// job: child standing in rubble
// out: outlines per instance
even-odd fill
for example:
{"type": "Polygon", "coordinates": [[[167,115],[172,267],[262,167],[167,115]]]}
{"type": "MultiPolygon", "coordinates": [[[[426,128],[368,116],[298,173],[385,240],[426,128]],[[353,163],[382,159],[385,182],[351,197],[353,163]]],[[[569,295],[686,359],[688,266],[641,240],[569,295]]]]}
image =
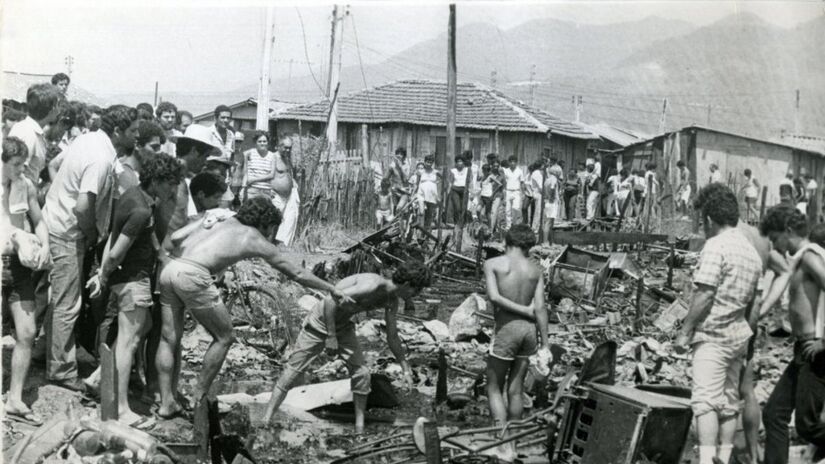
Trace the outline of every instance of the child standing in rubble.
{"type": "Polygon", "coordinates": [[[269,423],[274,414],[286,397],[287,393],[307,367],[325,350],[328,355],[340,355],[345,362],[351,377],[351,386],[355,408],[356,433],[363,432],[366,400],[370,390],[370,373],[366,366],[351,317],[358,313],[385,307],[387,342],[391,351],[402,368],[404,380],[408,387],[412,385],[412,371],[405,358],[397,330],[396,315],[399,298],[410,299],[431,283],[431,273],[422,263],[410,262],[401,265],[393,274],[392,279],[387,279],[377,274],[369,273],[356,274],[342,279],[334,288],[354,301],[350,303],[343,303],[332,298],[326,298],[317,304],[307,317],[302,330],[295,341],[281,376],[276,383],[263,422],[269,423]]]}
{"type": "MultiPolygon", "coordinates": [[[[529,357],[536,354],[540,336],[542,357],[549,358],[548,332],[548,316],[544,303],[544,282],[541,269],[528,259],[529,249],[536,244],[536,237],[528,225],[520,224],[512,227],[505,236],[506,251],[504,255],[486,261],[484,267],[487,295],[494,307],[495,331],[487,362],[487,392],[491,415],[496,425],[503,425],[508,421],[521,419],[523,408],[522,395],[524,380],[529,364],[529,357]],[[504,391],[508,395],[505,407],[504,391]]],[[[498,450],[499,458],[509,462],[515,458],[514,442],[498,450]]]]}

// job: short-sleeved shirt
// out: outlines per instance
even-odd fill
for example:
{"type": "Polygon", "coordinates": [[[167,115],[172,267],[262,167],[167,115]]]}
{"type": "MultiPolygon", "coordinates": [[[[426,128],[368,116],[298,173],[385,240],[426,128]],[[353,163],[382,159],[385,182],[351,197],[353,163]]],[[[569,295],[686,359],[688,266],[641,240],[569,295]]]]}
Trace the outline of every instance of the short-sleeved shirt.
{"type": "Polygon", "coordinates": [[[96,195],[96,216],[98,224],[98,233],[103,239],[108,231],[109,220],[111,216],[111,207],[114,171],[113,165],[117,153],[108,136],[104,131],[100,130],[78,136],[65,153],[64,160],[47,194],[43,212],[43,216],[50,234],[65,240],[76,240],[84,238],[75,213],[78,198],[80,194],[89,193],[96,195]]]}
{"type": "Polygon", "coordinates": [[[505,188],[508,190],[518,190],[521,188],[522,176],[521,169],[517,167],[513,168],[508,168],[502,169],[505,179],[505,188]]]}
{"type": "Polygon", "coordinates": [[[706,285],[716,289],[712,307],[710,312],[702,323],[697,327],[692,342],[709,342],[733,345],[746,342],[752,333],[745,316],[748,307],[754,297],[758,281],[762,274],[763,265],[759,255],[745,235],[737,228],[729,228],[707,241],[700,255],[693,277],[694,283],[706,285]]]}
{"type": "Polygon", "coordinates": [[[548,168],[548,173],[555,176],[560,181],[564,179],[564,173],[562,168],[558,164],[554,164],[548,168]]]}
{"type": "MultiPolygon", "coordinates": [[[[264,177],[273,173],[274,167],[275,153],[269,151],[263,156],[254,148],[244,152],[245,164],[244,162],[247,175],[247,179],[264,177]]],[[[271,181],[261,181],[248,186],[263,190],[272,190],[271,181]]]]}
{"type": "Polygon", "coordinates": [[[119,268],[113,271],[109,279],[110,285],[139,280],[150,276],[154,268],[156,253],[152,237],[155,227],[154,212],[155,200],[140,187],[136,186],[125,191],[119,200],[117,211],[115,212],[110,239],[112,247],[121,235],[126,235],[134,240],[124,257],[119,268]]]}
{"type": "Polygon", "coordinates": [[[40,173],[45,167],[48,156],[48,145],[44,135],[44,131],[38,122],[29,116],[16,123],[9,132],[8,137],[12,136],[20,138],[28,148],[28,157],[24,174],[36,185],[39,183],[40,173]]]}

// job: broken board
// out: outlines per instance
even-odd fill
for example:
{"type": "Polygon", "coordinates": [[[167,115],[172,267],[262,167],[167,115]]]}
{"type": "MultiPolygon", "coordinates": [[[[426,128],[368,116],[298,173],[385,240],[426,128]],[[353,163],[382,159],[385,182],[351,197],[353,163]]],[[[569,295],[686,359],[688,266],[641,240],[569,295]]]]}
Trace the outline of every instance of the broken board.
{"type": "Polygon", "coordinates": [[[563,298],[567,297],[580,298],[591,301],[597,301],[605,287],[609,271],[608,264],[609,258],[601,254],[568,246],[553,262],[550,278],[549,290],[551,295],[563,298]]]}
{"type": "Polygon", "coordinates": [[[639,233],[631,232],[604,232],[600,231],[586,232],[559,231],[553,233],[553,243],[557,244],[578,245],[624,244],[635,244],[646,243],[667,242],[669,235],[639,233]]]}

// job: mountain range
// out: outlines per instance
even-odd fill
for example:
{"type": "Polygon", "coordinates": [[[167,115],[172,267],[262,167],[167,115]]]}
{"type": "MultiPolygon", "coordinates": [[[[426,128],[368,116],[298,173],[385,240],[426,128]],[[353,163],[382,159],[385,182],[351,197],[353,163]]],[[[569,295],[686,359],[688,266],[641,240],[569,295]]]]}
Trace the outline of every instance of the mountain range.
{"type": "MultiPolygon", "coordinates": [[[[506,31],[487,23],[468,24],[457,29],[457,64],[459,81],[480,82],[564,118],[574,119],[573,95],[582,96],[581,122],[601,122],[650,134],[658,133],[665,99],[664,129],[671,130],[695,123],[763,138],[776,138],[783,130],[825,136],[825,15],[788,29],[775,26],[754,15],[743,12],[699,28],[685,21],[650,17],[631,22],[602,25],[579,24],[555,19],[533,19],[506,31]],[[799,111],[795,109],[799,90],[799,111]]],[[[416,78],[446,80],[446,34],[424,41],[392,56],[385,56],[367,44],[360,44],[360,52],[378,64],[343,66],[340,73],[340,93],[346,93],[400,79],[416,78]]],[[[207,95],[167,94],[164,99],[171,100],[198,113],[214,108],[214,102],[233,103],[256,95],[257,84],[251,83],[232,91],[207,95]]],[[[317,82],[310,75],[272,81],[272,97],[284,101],[303,102],[325,98],[317,82]]],[[[354,40],[344,37],[344,46],[355,46],[354,40]]],[[[320,84],[325,84],[324,76],[315,76],[320,84]]]]}

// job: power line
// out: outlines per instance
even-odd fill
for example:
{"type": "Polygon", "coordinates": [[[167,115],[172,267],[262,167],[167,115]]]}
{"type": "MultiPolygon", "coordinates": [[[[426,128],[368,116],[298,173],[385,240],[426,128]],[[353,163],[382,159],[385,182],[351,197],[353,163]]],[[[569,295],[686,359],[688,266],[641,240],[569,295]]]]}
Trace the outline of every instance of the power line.
{"type": "Polygon", "coordinates": [[[361,55],[359,42],[358,38],[356,25],[353,13],[350,16],[353,28],[353,31],[356,45],[356,49],[359,62],[359,66],[363,81],[369,109],[370,112],[371,120],[375,120],[369,91],[369,87],[367,84],[361,55]]]}
{"type": "Polygon", "coordinates": [[[309,71],[315,83],[322,95],[326,95],[323,89],[315,75],[311,65],[309,65],[310,59],[308,53],[307,44],[304,25],[300,11],[296,6],[295,10],[298,16],[302,32],[303,42],[305,54],[309,71]]]}

